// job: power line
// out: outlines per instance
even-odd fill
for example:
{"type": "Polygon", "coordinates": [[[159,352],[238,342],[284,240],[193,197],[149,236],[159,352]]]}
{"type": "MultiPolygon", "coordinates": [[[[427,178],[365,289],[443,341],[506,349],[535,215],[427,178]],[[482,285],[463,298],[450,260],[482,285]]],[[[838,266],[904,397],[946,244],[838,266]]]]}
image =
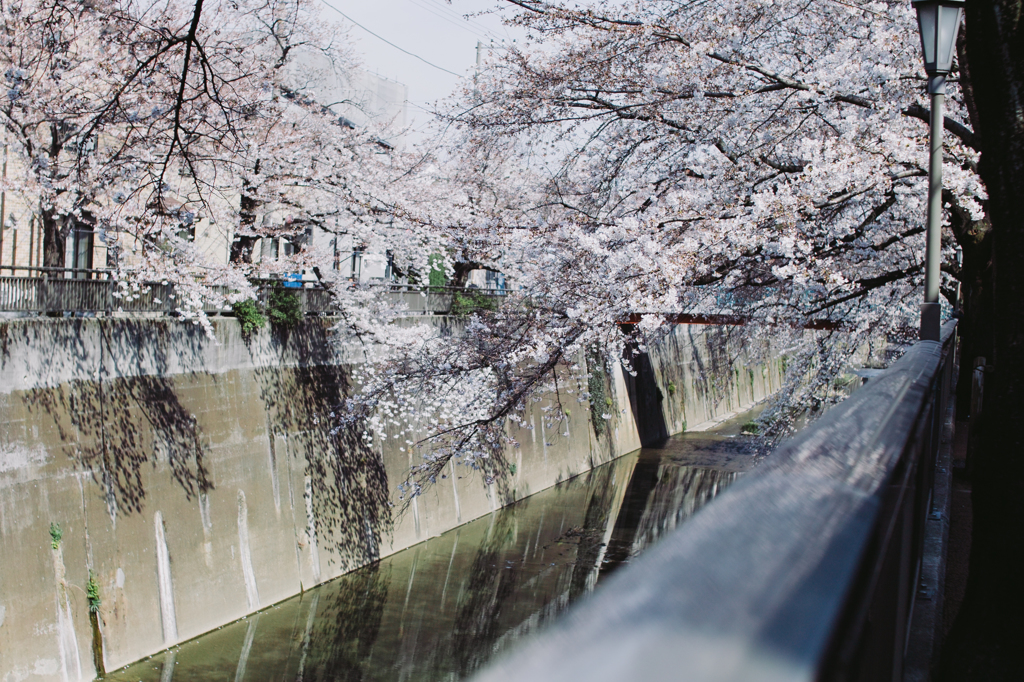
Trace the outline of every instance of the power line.
{"type": "Polygon", "coordinates": [[[476,34],[485,38],[493,42],[500,42],[505,39],[486,26],[472,19],[468,16],[457,13],[444,3],[443,0],[409,0],[415,4],[422,6],[428,5],[433,8],[453,18],[459,25],[463,25],[476,34]]]}
{"type": "Polygon", "coordinates": [[[473,28],[464,21],[461,22],[456,19],[435,10],[432,6],[413,0],[409,0],[410,3],[435,16],[457,27],[485,40],[493,40],[493,37],[481,33],[473,28]]]}
{"type": "Polygon", "coordinates": [[[330,4],[324,0],[322,0],[325,5],[332,9],[354,25],[362,29],[373,36],[404,53],[417,59],[434,68],[457,77],[462,78],[464,74],[459,74],[437,65],[395,44],[364,26],[347,15],[339,9],[330,4]]]}

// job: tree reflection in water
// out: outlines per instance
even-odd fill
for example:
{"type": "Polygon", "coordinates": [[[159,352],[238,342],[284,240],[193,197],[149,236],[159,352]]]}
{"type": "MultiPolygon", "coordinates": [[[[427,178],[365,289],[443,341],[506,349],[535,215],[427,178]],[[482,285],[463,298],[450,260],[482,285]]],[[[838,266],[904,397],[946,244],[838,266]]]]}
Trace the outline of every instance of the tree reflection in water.
{"type": "Polygon", "coordinates": [[[369,678],[366,669],[381,626],[390,583],[387,567],[369,566],[333,582],[333,590],[323,590],[316,595],[319,608],[311,607],[309,620],[313,625],[311,635],[303,640],[303,657],[295,680],[334,680],[338,682],[357,682],[369,678]]]}
{"type": "Polygon", "coordinates": [[[286,601],[259,614],[182,645],[175,653],[170,668],[146,661],[109,675],[107,679],[122,680],[181,680],[233,678],[237,681],[446,681],[464,679],[499,652],[548,623],[613,570],[656,541],[730,484],[753,460],[742,438],[692,434],[668,441],[663,447],[629,455],[485,517],[286,601]]]}

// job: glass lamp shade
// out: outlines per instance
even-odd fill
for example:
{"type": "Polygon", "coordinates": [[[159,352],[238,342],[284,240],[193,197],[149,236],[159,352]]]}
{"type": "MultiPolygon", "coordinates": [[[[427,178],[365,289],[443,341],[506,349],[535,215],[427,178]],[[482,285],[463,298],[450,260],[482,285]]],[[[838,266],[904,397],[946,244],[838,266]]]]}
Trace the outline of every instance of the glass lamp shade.
{"type": "Polygon", "coordinates": [[[913,5],[917,11],[925,68],[929,76],[944,75],[948,74],[951,68],[956,41],[964,10],[964,0],[913,0],[913,5]]]}

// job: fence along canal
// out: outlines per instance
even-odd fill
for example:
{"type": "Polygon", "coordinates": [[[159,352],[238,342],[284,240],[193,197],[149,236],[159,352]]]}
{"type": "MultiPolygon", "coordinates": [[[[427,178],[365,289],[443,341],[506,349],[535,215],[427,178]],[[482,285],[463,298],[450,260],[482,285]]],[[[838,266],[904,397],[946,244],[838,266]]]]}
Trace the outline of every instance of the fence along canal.
{"type": "Polygon", "coordinates": [[[956,323],[948,322],[939,341],[920,341],[884,372],[787,443],[690,522],[615,577],[595,597],[548,633],[475,678],[475,682],[590,680],[689,680],[693,682],[841,680],[872,682],[904,679],[918,605],[932,597],[921,586],[927,524],[943,512],[932,508],[937,459],[943,439],[956,362],[956,323]]]}
{"type": "MultiPolygon", "coordinates": [[[[77,314],[152,314],[173,315],[177,307],[175,285],[168,283],[147,281],[137,289],[123,289],[113,271],[12,266],[4,266],[0,271],[0,313],[77,314]]],[[[284,278],[278,279],[271,278],[256,282],[257,301],[265,306],[274,288],[284,287],[298,298],[302,312],[307,315],[329,315],[338,311],[329,291],[316,282],[284,278]]],[[[392,303],[404,305],[409,314],[444,314],[450,310],[456,294],[468,290],[452,288],[389,284],[386,294],[392,303]]],[[[231,313],[231,306],[206,302],[201,309],[207,314],[231,313]]],[[[506,294],[506,290],[472,289],[473,294],[498,298],[506,294]]],[[[225,297],[231,290],[222,286],[209,286],[210,293],[225,297]]]]}

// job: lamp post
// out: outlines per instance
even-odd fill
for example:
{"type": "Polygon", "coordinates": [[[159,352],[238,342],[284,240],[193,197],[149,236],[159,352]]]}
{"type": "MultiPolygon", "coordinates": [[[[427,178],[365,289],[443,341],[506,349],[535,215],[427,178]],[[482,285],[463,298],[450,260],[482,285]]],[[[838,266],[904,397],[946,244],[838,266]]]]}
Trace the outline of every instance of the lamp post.
{"type": "Polygon", "coordinates": [[[957,35],[963,16],[965,0],[913,0],[913,5],[917,11],[925,68],[928,77],[928,92],[931,97],[930,132],[929,191],[927,218],[925,280],[925,298],[921,308],[920,339],[939,341],[941,307],[939,303],[942,207],[942,152],[943,106],[946,76],[951,69],[957,35]]]}

